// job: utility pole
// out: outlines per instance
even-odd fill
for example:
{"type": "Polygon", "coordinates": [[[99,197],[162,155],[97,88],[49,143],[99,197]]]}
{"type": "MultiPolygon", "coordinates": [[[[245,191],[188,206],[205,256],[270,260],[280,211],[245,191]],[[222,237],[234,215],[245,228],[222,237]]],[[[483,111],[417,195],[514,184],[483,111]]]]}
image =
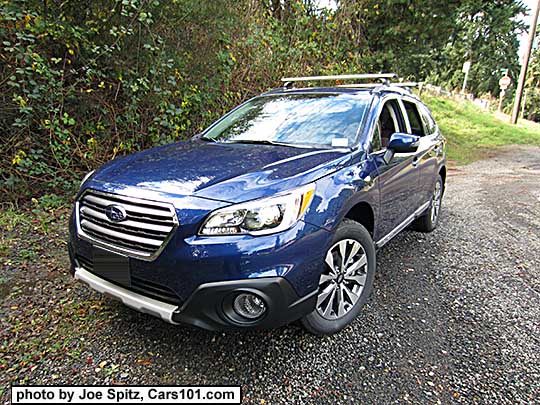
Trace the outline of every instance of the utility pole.
{"type": "Polygon", "coordinates": [[[528,42],[524,60],[522,64],[513,108],[513,113],[511,119],[511,124],[516,124],[518,118],[524,85],[525,80],[529,63],[530,55],[533,43],[535,38],[536,28],[538,22],[538,18],[540,10],[540,0],[538,0],[536,7],[529,34],[528,42]]]}
{"type": "Polygon", "coordinates": [[[524,118],[525,108],[527,100],[527,97],[528,89],[525,89],[524,94],[524,96],[522,104],[521,113],[520,118],[522,119],[524,118]]]}

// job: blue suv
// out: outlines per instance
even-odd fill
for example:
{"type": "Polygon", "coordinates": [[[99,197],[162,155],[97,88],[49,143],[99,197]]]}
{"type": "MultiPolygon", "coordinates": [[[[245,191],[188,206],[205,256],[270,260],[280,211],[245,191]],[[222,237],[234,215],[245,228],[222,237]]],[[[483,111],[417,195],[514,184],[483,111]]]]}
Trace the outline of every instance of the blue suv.
{"type": "Polygon", "coordinates": [[[264,93],[240,105],[191,140],[170,144],[112,160],[84,178],[70,221],[69,253],[75,278],[139,311],[155,315],[170,323],[185,323],[212,330],[277,327],[299,319],[312,334],[333,334],[354,320],[371,293],[376,265],[376,251],[407,226],[426,232],[432,231],[438,223],[446,175],[445,141],[428,108],[401,83],[390,84],[393,74],[287,78],[283,87],[264,93]],[[293,84],[307,80],[358,81],[373,79],[381,82],[298,88],[293,84]]]}

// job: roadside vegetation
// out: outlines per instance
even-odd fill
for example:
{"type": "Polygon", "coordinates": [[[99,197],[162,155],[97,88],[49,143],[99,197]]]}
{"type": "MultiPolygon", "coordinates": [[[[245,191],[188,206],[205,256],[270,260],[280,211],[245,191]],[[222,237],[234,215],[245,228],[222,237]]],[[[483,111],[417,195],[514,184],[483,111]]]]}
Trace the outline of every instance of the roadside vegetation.
{"type": "MultiPolygon", "coordinates": [[[[518,17],[527,11],[520,0],[495,0],[487,3],[474,0],[431,1],[367,0],[324,2],[309,0],[187,0],[183,1],[97,0],[82,8],[79,1],[0,0],[0,153],[0,201],[25,202],[47,195],[71,195],[87,172],[109,159],[153,146],[189,138],[242,100],[276,86],[283,75],[331,74],[394,71],[407,80],[420,80],[454,89],[462,85],[464,54],[472,60],[468,89],[476,95],[490,94],[498,96],[499,69],[506,67],[514,80],[519,71],[517,34],[525,28],[518,17]],[[322,8],[321,3],[330,3],[334,7],[322,8]]],[[[539,85],[535,78],[529,85],[539,85]]],[[[511,87],[506,100],[511,100],[511,87]]]]}
{"type": "Polygon", "coordinates": [[[448,141],[448,158],[455,164],[467,164],[497,152],[495,148],[506,145],[519,145],[540,146],[540,125],[529,121],[519,120],[517,125],[510,125],[506,116],[502,115],[498,117],[494,114],[482,110],[471,102],[461,102],[446,98],[422,97],[423,101],[430,107],[437,122],[448,141]]]}

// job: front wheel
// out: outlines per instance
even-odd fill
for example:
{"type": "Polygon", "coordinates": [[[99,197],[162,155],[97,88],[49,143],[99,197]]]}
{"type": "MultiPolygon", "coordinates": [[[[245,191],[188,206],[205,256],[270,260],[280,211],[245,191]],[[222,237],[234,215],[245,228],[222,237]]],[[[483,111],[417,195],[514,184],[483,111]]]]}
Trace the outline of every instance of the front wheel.
{"type": "Polygon", "coordinates": [[[309,332],[319,335],[328,335],[338,332],[354,320],[371,293],[376,265],[376,256],[374,244],[368,231],[360,224],[346,218],[337,230],[330,248],[325,255],[324,268],[320,278],[318,297],[315,310],[301,319],[302,323],[309,332]]]}

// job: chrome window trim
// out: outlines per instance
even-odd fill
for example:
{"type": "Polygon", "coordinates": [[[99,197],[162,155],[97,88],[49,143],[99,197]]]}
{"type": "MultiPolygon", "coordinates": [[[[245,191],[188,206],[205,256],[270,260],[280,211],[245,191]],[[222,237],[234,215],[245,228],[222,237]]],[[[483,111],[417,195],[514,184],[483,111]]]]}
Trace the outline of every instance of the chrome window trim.
{"type": "Polygon", "coordinates": [[[147,261],[153,261],[160,255],[174,235],[179,225],[178,219],[174,205],[166,201],[159,201],[130,196],[114,193],[109,193],[89,188],[83,191],[75,203],[75,220],[77,236],[81,239],[91,243],[96,246],[127,256],[147,261]],[[85,195],[88,193],[97,194],[106,197],[125,199],[127,203],[131,202],[144,204],[153,203],[169,209],[171,213],[171,219],[173,222],[173,226],[170,232],[164,240],[159,248],[152,254],[143,254],[138,251],[117,246],[94,238],[84,232],[81,226],[80,215],[80,202],[85,195]]]}

